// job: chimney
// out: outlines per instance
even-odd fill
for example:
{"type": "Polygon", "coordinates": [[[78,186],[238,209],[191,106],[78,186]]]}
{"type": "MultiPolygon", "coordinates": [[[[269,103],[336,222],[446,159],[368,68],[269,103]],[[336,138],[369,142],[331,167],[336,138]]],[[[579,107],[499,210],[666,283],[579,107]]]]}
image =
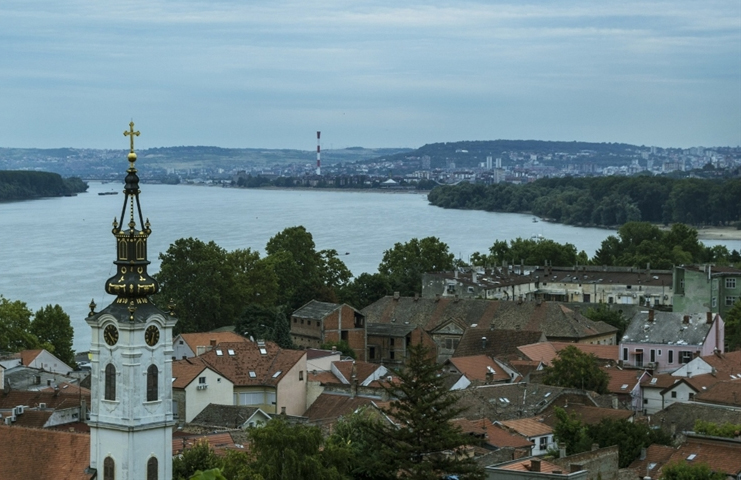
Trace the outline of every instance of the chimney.
{"type": "Polygon", "coordinates": [[[337,352],[337,348],[334,344],[331,349],[331,350],[333,353],[337,352]]]}
{"type": "Polygon", "coordinates": [[[86,400],[83,398],[81,398],[80,403],[80,417],[79,415],[80,422],[85,422],[87,417],[87,413],[86,400]]]}
{"type": "Polygon", "coordinates": [[[563,458],[567,456],[566,453],[566,448],[564,447],[560,447],[559,450],[559,458],[563,458]]]}
{"type": "Polygon", "coordinates": [[[472,271],[472,281],[475,285],[477,282],[477,275],[475,271],[472,271]]]}
{"type": "Polygon", "coordinates": [[[533,472],[540,472],[541,470],[541,460],[539,459],[531,459],[530,464],[530,471],[533,472]]]}
{"type": "Polygon", "coordinates": [[[689,324],[690,319],[690,315],[684,315],[683,318],[683,323],[685,324],[689,324]]]}
{"type": "Polygon", "coordinates": [[[712,324],[713,322],[713,316],[712,312],[707,312],[706,315],[706,323],[708,324],[712,324]]]}
{"type": "Polygon", "coordinates": [[[414,296],[414,300],[416,303],[419,299],[419,294],[415,292],[414,296]]]}
{"type": "Polygon", "coordinates": [[[486,349],[487,338],[486,336],[482,336],[481,339],[482,349],[486,349]]]}
{"type": "Polygon", "coordinates": [[[618,399],[616,396],[612,398],[612,408],[614,409],[618,409],[618,399]]]}
{"type": "Polygon", "coordinates": [[[286,407],[284,406],[281,407],[281,412],[280,414],[284,416],[286,415],[286,407]]]}
{"type": "Polygon", "coordinates": [[[647,451],[645,447],[643,448],[641,448],[640,455],[639,459],[641,460],[645,460],[646,459],[647,451]]]}
{"type": "Polygon", "coordinates": [[[440,299],[441,295],[438,293],[436,294],[435,295],[435,300],[437,303],[440,299]]]}
{"type": "Polygon", "coordinates": [[[398,301],[400,298],[400,293],[399,291],[395,291],[393,295],[394,300],[398,301]]]}
{"type": "Polygon", "coordinates": [[[654,311],[653,309],[649,309],[648,314],[648,320],[649,322],[653,322],[654,320],[654,311]]]}
{"type": "Polygon", "coordinates": [[[216,346],[216,339],[210,339],[210,345],[212,348],[216,346]]]}
{"type": "Polygon", "coordinates": [[[598,448],[600,448],[598,443],[593,443],[591,447],[591,451],[595,451],[600,449],[598,448]]]}

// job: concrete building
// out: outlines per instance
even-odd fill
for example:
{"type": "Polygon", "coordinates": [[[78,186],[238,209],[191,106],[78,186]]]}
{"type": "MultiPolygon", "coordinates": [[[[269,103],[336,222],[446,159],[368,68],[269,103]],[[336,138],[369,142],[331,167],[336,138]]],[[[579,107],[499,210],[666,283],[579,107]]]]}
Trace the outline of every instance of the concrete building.
{"type": "Polygon", "coordinates": [[[674,311],[687,313],[702,312],[718,312],[723,316],[741,296],[741,269],[730,267],[725,267],[710,265],[675,266],[673,277],[673,289],[675,306],[674,311]]]}

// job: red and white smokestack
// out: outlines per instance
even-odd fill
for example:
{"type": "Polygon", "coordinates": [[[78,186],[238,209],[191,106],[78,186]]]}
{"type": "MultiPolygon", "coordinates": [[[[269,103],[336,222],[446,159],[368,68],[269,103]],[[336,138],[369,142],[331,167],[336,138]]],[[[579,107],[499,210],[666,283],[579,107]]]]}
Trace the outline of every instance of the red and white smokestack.
{"type": "Polygon", "coordinates": [[[321,171],[320,152],[320,131],[317,131],[317,162],[316,173],[317,175],[321,175],[321,171]]]}

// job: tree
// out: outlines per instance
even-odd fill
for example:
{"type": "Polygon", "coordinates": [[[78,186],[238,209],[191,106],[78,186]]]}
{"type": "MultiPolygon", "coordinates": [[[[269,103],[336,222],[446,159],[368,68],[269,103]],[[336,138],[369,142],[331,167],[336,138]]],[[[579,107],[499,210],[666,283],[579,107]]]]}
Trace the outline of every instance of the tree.
{"type": "Polygon", "coordinates": [[[362,273],[340,290],[340,299],[341,301],[358,309],[362,309],[387,295],[393,293],[393,289],[387,277],[378,273],[371,274],[367,273],[362,273]]]}
{"type": "Polygon", "coordinates": [[[342,480],[348,478],[345,473],[350,452],[346,447],[343,452],[335,448],[322,448],[324,444],[321,430],[317,427],[298,424],[291,424],[280,418],[275,418],[263,427],[249,429],[253,459],[250,468],[265,480],[301,479],[306,480],[342,480]]]}
{"type": "Polygon", "coordinates": [[[71,325],[70,318],[64,311],[59,304],[53,306],[49,305],[38,310],[30,324],[30,332],[36,336],[41,343],[46,343],[52,346],[54,355],[72,368],[76,368],[76,364],[72,347],[73,343],[74,330],[71,325]]]}
{"type": "Polygon", "coordinates": [[[705,463],[691,463],[678,461],[663,467],[660,479],[663,480],[723,480],[728,477],[722,472],[715,472],[705,463]]]}
{"type": "Polygon", "coordinates": [[[332,350],[333,346],[338,351],[345,357],[357,358],[355,351],[350,347],[347,341],[343,340],[337,341],[332,341],[324,343],[320,345],[320,349],[325,350],[332,350]]]}
{"type": "Polygon", "coordinates": [[[729,350],[736,350],[741,348],[741,298],[734,303],[734,304],[726,313],[724,317],[725,327],[725,341],[727,342],[729,350]]]}
{"type": "Polygon", "coordinates": [[[335,426],[331,435],[327,440],[327,445],[338,445],[342,447],[348,446],[351,453],[348,472],[354,480],[393,480],[397,479],[396,472],[388,467],[387,458],[390,453],[385,445],[378,441],[372,432],[378,429],[380,420],[371,414],[377,410],[370,408],[361,407],[358,411],[340,419],[335,426]]]}
{"type": "Polygon", "coordinates": [[[237,321],[235,328],[235,332],[246,337],[251,337],[255,339],[274,341],[282,348],[293,348],[293,344],[290,336],[290,326],[287,318],[280,307],[268,307],[257,304],[250,304],[245,309],[243,313],[237,321]]]}
{"type": "Polygon", "coordinates": [[[427,237],[420,240],[415,238],[405,243],[396,243],[393,248],[385,251],[381,262],[378,268],[379,273],[387,277],[393,289],[405,296],[411,296],[417,293],[421,293],[422,277],[424,273],[448,270],[453,268],[454,255],[448,252],[448,245],[441,241],[436,237],[427,237]]]}
{"type": "Polygon", "coordinates": [[[442,367],[429,357],[429,349],[421,343],[410,345],[407,366],[395,371],[400,381],[383,386],[393,399],[389,407],[380,409],[387,415],[396,420],[397,427],[381,422],[373,430],[376,441],[384,445],[387,450],[387,461],[389,470],[399,473],[399,477],[417,480],[429,480],[443,478],[447,475],[457,475],[462,479],[483,479],[483,472],[471,458],[445,452],[457,452],[476,441],[449,422],[461,413],[462,409],[454,407],[459,397],[443,387],[442,367]]]}
{"type": "Polygon", "coordinates": [[[179,456],[173,457],[173,480],[188,480],[199,471],[204,471],[222,467],[223,460],[217,456],[206,439],[201,439],[191,448],[186,450],[179,456]]]}
{"type": "Polygon", "coordinates": [[[176,313],[179,319],[177,327],[179,332],[205,331],[228,325],[234,325],[247,304],[272,305],[277,295],[277,281],[268,264],[259,258],[259,254],[248,249],[228,252],[212,241],[207,243],[194,238],[178,239],[159,257],[162,261],[160,271],[155,277],[160,282],[161,292],[155,296],[155,302],[161,306],[167,306],[171,300],[176,304],[176,313]]]}
{"type": "Polygon", "coordinates": [[[222,473],[221,469],[217,468],[214,468],[209,470],[203,471],[198,471],[192,476],[191,476],[189,480],[228,480],[222,473]]]}
{"type": "MultiPolygon", "coordinates": [[[[41,346],[37,337],[31,333],[30,329],[31,323],[31,312],[23,301],[11,301],[0,295],[0,352],[18,352],[27,349],[35,349],[41,346]]],[[[48,348],[53,350],[53,346],[48,348]]]]}
{"type": "Polygon", "coordinates": [[[584,353],[574,346],[570,345],[558,352],[558,356],[553,360],[552,365],[546,368],[543,378],[543,383],[550,385],[591,390],[601,394],[607,393],[609,378],[607,374],[599,368],[597,358],[592,354],[584,353]]]}
{"type": "Polygon", "coordinates": [[[618,329],[618,331],[616,335],[618,339],[621,339],[629,323],[627,319],[623,316],[622,311],[612,310],[607,304],[600,304],[596,307],[592,307],[588,308],[585,314],[586,317],[596,322],[600,321],[608,324],[618,329]]]}
{"type": "Polygon", "coordinates": [[[557,421],[553,431],[558,442],[559,446],[565,446],[567,455],[571,455],[589,450],[591,447],[592,440],[589,436],[586,426],[573,414],[569,415],[563,408],[556,407],[554,411],[557,421]]]}

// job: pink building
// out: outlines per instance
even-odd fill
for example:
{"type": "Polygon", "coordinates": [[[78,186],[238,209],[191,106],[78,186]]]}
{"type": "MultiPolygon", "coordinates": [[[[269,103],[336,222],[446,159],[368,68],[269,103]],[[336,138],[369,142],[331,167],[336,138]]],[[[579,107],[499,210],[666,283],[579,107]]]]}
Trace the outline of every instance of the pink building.
{"type": "Polygon", "coordinates": [[[657,373],[674,371],[698,356],[704,356],[724,351],[724,323],[720,315],[709,312],[694,314],[685,314],[677,312],[657,312],[649,310],[640,312],[633,316],[627,329],[620,342],[620,359],[626,367],[646,368],[657,373]]]}

